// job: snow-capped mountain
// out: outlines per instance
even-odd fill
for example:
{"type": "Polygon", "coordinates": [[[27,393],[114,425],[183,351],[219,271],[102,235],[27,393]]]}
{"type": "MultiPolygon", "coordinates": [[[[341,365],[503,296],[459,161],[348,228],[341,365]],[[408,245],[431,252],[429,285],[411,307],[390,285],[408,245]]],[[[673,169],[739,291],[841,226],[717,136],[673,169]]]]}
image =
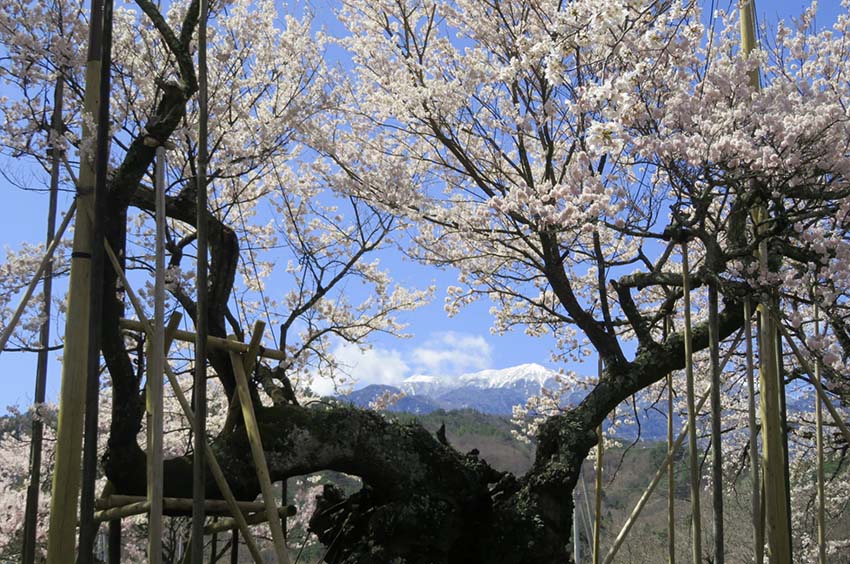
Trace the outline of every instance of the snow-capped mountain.
{"type": "MultiPolygon", "coordinates": [[[[529,397],[540,394],[543,388],[554,389],[558,387],[557,372],[535,363],[531,363],[502,369],[489,369],[453,377],[447,376],[415,375],[406,379],[397,387],[382,385],[370,385],[349,394],[343,398],[360,407],[367,407],[383,394],[404,392],[405,396],[390,407],[390,411],[426,414],[438,410],[471,409],[492,415],[511,416],[514,406],[525,404],[529,397]]],[[[645,439],[662,439],[666,432],[666,418],[656,410],[641,410],[641,436],[645,439]]],[[[574,405],[581,401],[588,391],[580,386],[562,398],[564,405],[574,405]]],[[[637,435],[637,426],[630,425],[621,429],[619,433],[624,439],[637,435]]]]}
{"type": "Polygon", "coordinates": [[[469,387],[479,389],[510,389],[521,390],[529,395],[539,393],[542,387],[553,387],[557,385],[556,378],[557,372],[535,363],[529,363],[503,369],[489,369],[465,374],[455,377],[442,377],[426,375],[414,375],[404,380],[400,388],[408,394],[435,396],[461,388],[469,387]]]}
{"type": "Polygon", "coordinates": [[[454,377],[423,375],[415,375],[405,379],[398,388],[383,386],[368,386],[349,395],[348,399],[357,405],[367,405],[379,395],[389,390],[402,391],[406,394],[405,401],[397,403],[391,410],[408,411],[411,406],[418,413],[425,413],[438,409],[455,409],[470,408],[486,413],[501,415],[510,415],[514,405],[524,404],[530,396],[539,394],[543,387],[553,388],[557,385],[556,372],[538,364],[530,363],[503,369],[490,369],[454,377]]]}

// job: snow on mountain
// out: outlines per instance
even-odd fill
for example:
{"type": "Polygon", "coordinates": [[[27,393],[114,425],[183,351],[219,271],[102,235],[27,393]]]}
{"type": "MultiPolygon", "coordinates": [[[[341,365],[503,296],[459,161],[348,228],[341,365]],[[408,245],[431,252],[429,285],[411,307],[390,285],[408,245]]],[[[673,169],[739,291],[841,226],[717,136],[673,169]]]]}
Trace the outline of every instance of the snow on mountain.
{"type": "Polygon", "coordinates": [[[461,385],[468,385],[485,388],[510,388],[536,386],[536,387],[551,386],[555,383],[556,372],[536,363],[529,363],[503,369],[490,369],[462,375],[458,379],[461,385]]]}

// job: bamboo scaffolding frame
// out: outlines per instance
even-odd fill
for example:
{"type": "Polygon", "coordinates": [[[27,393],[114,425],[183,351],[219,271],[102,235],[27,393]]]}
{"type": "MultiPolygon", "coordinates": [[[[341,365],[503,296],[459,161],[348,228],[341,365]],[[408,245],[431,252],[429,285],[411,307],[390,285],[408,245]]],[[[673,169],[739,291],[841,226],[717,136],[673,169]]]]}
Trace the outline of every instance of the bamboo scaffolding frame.
{"type": "MultiPolygon", "coordinates": [[[[274,497],[273,489],[263,449],[262,442],[245,371],[245,362],[253,362],[245,359],[239,354],[231,351],[230,358],[232,363],[242,410],[244,422],[259,480],[277,557],[279,564],[289,564],[290,560],[287,552],[283,530],[274,497]]],[[[261,335],[266,324],[258,321],[256,327],[261,335]]]]}
{"type": "MultiPolygon", "coordinates": [[[[686,421],[667,456],[659,468],[627,519],[616,538],[611,548],[605,557],[604,564],[611,564],[647,502],[669,467],[675,454],[681,446],[686,436],[690,437],[690,421],[686,421]]],[[[721,371],[726,367],[735,350],[740,344],[742,331],[738,332],[733,343],[720,365],[721,371]]],[[[700,398],[695,407],[695,412],[701,410],[708,399],[711,391],[709,388],[700,398]]]]}
{"type": "Polygon", "coordinates": [[[690,283],[687,241],[681,243],[682,253],[682,268],[684,311],[684,339],[686,383],[686,394],[688,413],[689,470],[691,502],[692,542],[692,564],[701,564],[702,560],[700,491],[700,478],[698,462],[696,416],[697,409],[694,404],[694,385],[693,352],[691,320],[690,283]]]}
{"type": "MultiPolygon", "coordinates": [[[[240,353],[248,353],[250,349],[250,345],[238,341],[234,341],[214,336],[208,336],[206,340],[208,347],[210,348],[240,353]]],[[[282,361],[287,359],[286,353],[280,350],[267,348],[263,346],[258,346],[257,356],[274,360],[278,360],[282,361]]],[[[152,322],[146,319],[143,321],[123,318],[119,323],[121,328],[136,331],[145,331],[146,324],[150,324],[152,322]]],[[[174,337],[176,340],[193,343],[196,337],[196,333],[185,330],[177,330],[174,337]]]]}
{"type": "MultiPolygon", "coordinates": [[[[216,483],[229,506],[255,562],[262,563],[263,559],[242,513],[238,508],[237,502],[230,488],[214,453],[205,439],[201,447],[206,455],[206,460],[214,477],[216,483]]],[[[124,286],[125,291],[140,319],[144,319],[143,330],[149,335],[153,334],[153,329],[145,317],[145,313],[116,256],[109,243],[105,241],[104,244],[107,255],[124,286]]],[[[193,430],[197,435],[196,421],[193,411],[183,391],[180,387],[176,376],[167,362],[164,366],[166,375],[178,401],[193,430]]]]}
{"type": "Polygon", "coordinates": [[[50,242],[40,263],[38,268],[33,276],[11,318],[0,336],[0,354],[1,354],[12,335],[38,283],[42,278],[48,266],[52,261],[54,252],[58,245],[76,210],[76,200],[72,202],[55,235],[50,242]]]}

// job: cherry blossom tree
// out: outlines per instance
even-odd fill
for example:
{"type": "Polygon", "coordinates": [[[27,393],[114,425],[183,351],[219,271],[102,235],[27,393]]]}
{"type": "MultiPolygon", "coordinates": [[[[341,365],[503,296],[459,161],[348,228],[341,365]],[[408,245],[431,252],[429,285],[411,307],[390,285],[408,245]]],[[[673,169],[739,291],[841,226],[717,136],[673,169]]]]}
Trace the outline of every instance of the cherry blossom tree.
{"type": "MultiPolygon", "coordinates": [[[[236,0],[212,5],[210,97],[210,334],[244,336],[252,320],[265,317],[287,359],[278,366],[259,365],[251,386],[273,480],[331,470],[358,476],[364,487],[352,495],[326,485],[310,510],[309,528],[328,549],[327,562],[559,562],[569,559],[572,495],[582,463],[597,440],[596,428],[620,403],[684,367],[682,244],[689,244],[692,303],[701,306],[706,285],[714,285],[723,297],[718,330],[725,347],[744,322],[742,299],[778,294],[782,322],[811,358],[823,361],[828,389],[847,404],[848,334],[848,101],[846,41],[850,15],[842,14],[832,30],[811,33],[811,10],[797,27],[778,26],[771,42],[748,58],[738,55],[735,17],[720,14],[717,32],[706,28],[696,2],[557,0],[343,0],[339,14],[349,33],[332,47],[351,54],[350,66],[335,69],[323,60],[329,39],[314,31],[310,19],[280,14],[272,1],[236,0]],[[605,369],[582,403],[566,410],[554,395],[532,428],[537,444],[536,462],[524,477],[495,471],[474,452],[461,454],[417,425],[401,425],[372,412],[308,398],[311,378],[341,375],[329,349],[337,339],[364,344],[372,332],[402,333],[394,313],[422,304],[430,291],[399,288],[371,257],[383,246],[404,241],[408,252],[430,264],[459,270],[459,283],[446,292],[449,313],[479,298],[492,300],[495,332],[518,329],[552,340],[556,360],[566,363],[598,355],[605,369]],[[829,321],[829,331],[815,335],[812,321],[815,304],[829,321]],[[749,212],[757,206],[768,210],[768,219],[756,225],[749,212]],[[771,257],[764,266],[754,257],[765,240],[771,257]],[[750,73],[762,68],[764,88],[753,89],[750,73]],[[663,319],[673,319],[673,331],[663,332],[663,319]]],[[[199,3],[189,0],[161,7],[146,0],[116,10],[111,165],[105,235],[150,304],[154,146],[168,144],[168,308],[195,317],[194,261],[197,128],[195,43],[199,3]]],[[[92,149],[79,133],[84,116],[71,110],[61,139],[48,140],[43,117],[49,113],[51,83],[66,80],[66,108],[81,108],[83,9],[69,0],[54,6],[5,0],[0,29],[9,64],[4,72],[20,96],[4,110],[3,149],[45,165],[44,148],[65,151],[70,182],[79,152],[92,149]],[[42,25],[16,16],[35,6],[52,15],[42,25]]],[[[117,493],[145,494],[142,336],[122,332],[119,321],[128,311],[116,273],[106,269],[102,350],[110,382],[111,417],[102,468],[117,493]]],[[[260,491],[242,422],[223,422],[236,385],[228,356],[211,349],[208,359],[219,385],[212,445],[238,498],[253,499],[260,491]]],[[[166,463],[165,496],[190,497],[192,453],[174,446],[166,463]]],[[[695,312],[693,348],[704,356],[709,343],[705,307],[695,312]]],[[[176,350],[172,362],[191,368],[186,351],[176,350]]],[[[210,478],[207,497],[221,495],[210,478]]],[[[789,363],[793,378],[809,377],[789,363]]]]}

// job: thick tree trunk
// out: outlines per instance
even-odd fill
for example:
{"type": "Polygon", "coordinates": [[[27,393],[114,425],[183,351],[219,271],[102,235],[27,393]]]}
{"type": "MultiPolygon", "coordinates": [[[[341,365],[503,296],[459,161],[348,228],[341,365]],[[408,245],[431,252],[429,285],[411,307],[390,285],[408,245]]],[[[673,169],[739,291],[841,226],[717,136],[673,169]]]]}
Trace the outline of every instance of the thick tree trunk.
{"type": "MultiPolygon", "coordinates": [[[[596,428],[613,407],[632,394],[684,365],[682,335],[674,335],[653,350],[641,350],[633,361],[608,367],[599,384],[576,409],[548,419],[540,428],[535,464],[523,478],[495,471],[474,453],[462,454],[437,439],[418,425],[393,423],[379,414],[343,406],[303,407],[289,404],[256,410],[272,480],[332,469],[362,478],[364,489],[346,498],[334,487],[326,487],[309,525],[329,549],[328,562],[352,564],[402,561],[409,563],[553,563],[569,562],[573,504],[572,495],[584,458],[597,442],[596,428]]],[[[231,433],[219,437],[213,447],[237,497],[253,500],[260,491],[244,427],[238,425],[231,433]]],[[[109,477],[121,494],[145,494],[144,452],[135,446],[121,450],[110,449],[110,459],[123,461],[106,467],[109,477]]],[[[191,458],[166,460],[165,496],[188,497],[191,493],[191,458]]],[[[726,337],[742,324],[741,308],[732,303],[720,317],[720,336],[726,337]]],[[[693,334],[696,350],[708,344],[707,327],[699,326],[693,334]]],[[[221,496],[211,479],[205,488],[209,499],[221,496]]]]}

